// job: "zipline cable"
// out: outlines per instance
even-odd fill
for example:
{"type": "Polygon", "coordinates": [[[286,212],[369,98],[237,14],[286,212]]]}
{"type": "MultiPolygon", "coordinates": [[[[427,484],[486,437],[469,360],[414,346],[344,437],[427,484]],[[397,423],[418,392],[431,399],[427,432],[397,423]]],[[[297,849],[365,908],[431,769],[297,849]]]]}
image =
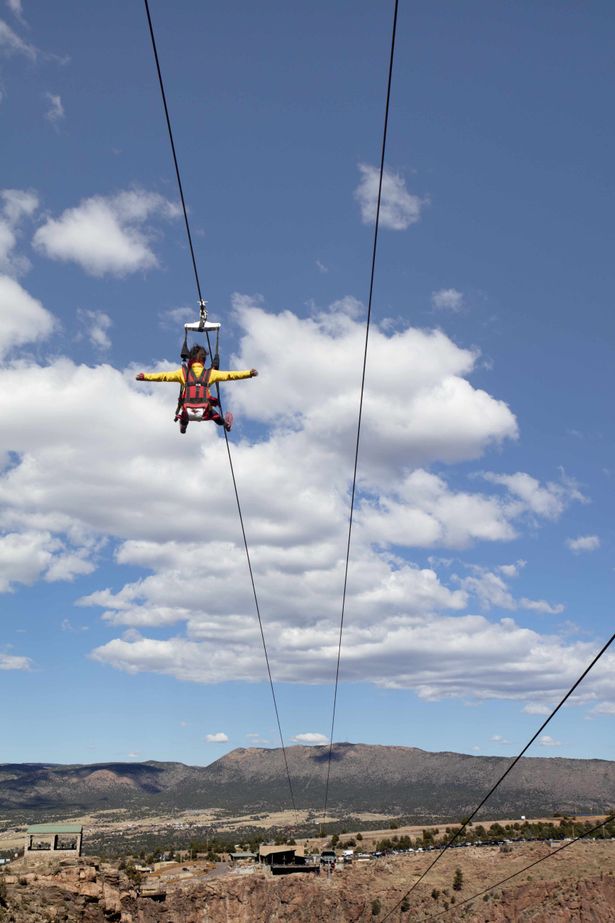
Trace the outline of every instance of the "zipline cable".
{"type": "Polygon", "coordinates": [[[338,647],[327,766],[322,824],[326,824],[332,754],[343,635],[352,531],[357,477],[360,440],[367,361],[376,261],[380,212],[390,103],[396,32],[399,0],[394,0],[393,22],[390,49],[385,111],[380,163],[378,191],[372,251],[370,280],[359,404],[357,428],[347,541],[338,647]]]}
{"type": "Polygon", "coordinates": [[[157,72],[159,84],[165,115],[168,132],[179,190],[187,236],[192,262],[199,302],[203,301],[202,293],[190,228],[187,210],[176,151],[170,118],[166,97],[155,37],[148,0],[144,0],[150,35],[157,72]]]}
{"type": "MultiPolygon", "coordinates": [[[[266,664],[269,682],[286,772],[293,811],[297,814],[294,794],[275,690],[257,593],[240,500],[227,432],[225,428],[224,433],[230,469],[252,589],[266,664]]],[[[172,153],[179,190],[199,302],[203,303],[202,293],[190,228],[170,117],[166,97],[153,26],[148,0],[144,0],[150,35],[172,153]]],[[[210,356],[213,356],[208,330],[206,333],[210,356]]],[[[216,383],[217,396],[220,401],[219,385],[216,383]]],[[[220,402],[220,412],[223,407],[220,402]]]]}
{"type": "Polygon", "coordinates": [[[605,820],[586,831],[544,856],[534,861],[508,876],[498,881],[486,888],[463,900],[456,903],[453,907],[441,911],[426,918],[425,923],[437,919],[450,913],[486,894],[490,892],[521,874],[533,868],[580,841],[596,832],[610,823],[615,819],[615,815],[610,815],[605,820]]]}
{"type": "Polygon", "coordinates": [[[388,919],[400,905],[404,899],[409,896],[459,837],[484,805],[508,775],[546,727],[605,653],[615,640],[615,632],[597,654],[554,709],[520,752],[514,759],[484,797],[480,803],[451,837],[442,849],[417,880],[398,902],[382,919],[382,923],[388,919]]]}

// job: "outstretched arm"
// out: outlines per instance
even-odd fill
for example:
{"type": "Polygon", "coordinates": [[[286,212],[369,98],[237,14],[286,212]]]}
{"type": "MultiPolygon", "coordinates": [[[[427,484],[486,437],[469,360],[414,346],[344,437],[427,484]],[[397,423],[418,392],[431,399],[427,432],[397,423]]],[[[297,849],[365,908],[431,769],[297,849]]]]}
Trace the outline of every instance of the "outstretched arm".
{"type": "Polygon", "coordinates": [[[136,380],[142,381],[171,382],[176,382],[182,384],[184,380],[182,367],[180,368],[169,372],[149,373],[140,372],[136,376],[136,380]]]}
{"type": "Polygon", "coordinates": [[[259,374],[256,369],[232,371],[224,371],[212,369],[211,371],[209,380],[211,384],[215,383],[217,381],[223,381],[240,380],[255,377],[259,374]]]}

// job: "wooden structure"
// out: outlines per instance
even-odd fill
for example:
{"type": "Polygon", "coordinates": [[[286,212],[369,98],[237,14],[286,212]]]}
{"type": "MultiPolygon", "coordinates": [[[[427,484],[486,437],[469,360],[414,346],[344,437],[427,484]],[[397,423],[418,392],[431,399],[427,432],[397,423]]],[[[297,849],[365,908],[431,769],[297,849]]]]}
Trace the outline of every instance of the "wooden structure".
{"type": "Polygon", "coordinates": [[[27,826],[24,849],[24,858],[31,856],[41,857],[48,856],[81,856],[82,846],[83,826],[75,824],[49,824],[36,824],[27,826]]]}

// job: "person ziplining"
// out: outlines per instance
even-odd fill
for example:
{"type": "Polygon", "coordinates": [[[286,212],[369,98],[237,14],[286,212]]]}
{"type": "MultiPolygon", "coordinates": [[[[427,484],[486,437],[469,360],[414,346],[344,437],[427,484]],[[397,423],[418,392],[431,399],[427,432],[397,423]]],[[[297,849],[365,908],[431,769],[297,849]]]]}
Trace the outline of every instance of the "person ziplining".
{"type": "Polygon", "coordinates": [[[179,423],[180,432],[185,434],[189,422],[212,421],[230,431],[233,423],[233,414],[227,411],[223,417],[219,410],[219,399],[211,393],[210,386],[220,382],[239,380],[255,377],[259,374],[256,369],[229,371],[222,371],[218,369],[219,360],[217,350],[210,367],[206,367],[207,349],[199,343],[188,350],[186,337],[188,330],[197,330],[201,332],[209,328],[219,328],[219,324],[206,324],[206,313],[202,308],[201,319],[197,324],[185,324],[186,333],[182,353],[183,364],[180,368],[166,372],[139,372],[136,376],[136,381],[175,382],[180,383],[180,392],[174,420],[179,423]]]}

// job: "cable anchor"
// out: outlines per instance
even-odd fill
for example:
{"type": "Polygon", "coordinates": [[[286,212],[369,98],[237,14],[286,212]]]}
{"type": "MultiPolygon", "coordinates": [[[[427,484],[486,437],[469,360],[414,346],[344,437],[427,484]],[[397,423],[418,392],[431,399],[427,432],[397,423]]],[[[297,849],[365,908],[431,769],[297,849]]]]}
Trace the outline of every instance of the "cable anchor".
{"type": "Polygon", "coordinates": [[[200,310],[200,329],[204,329],[204,326],[207,320],[208,315],[207,310],[207,301],[202,298],[199,300],[200,310]]]}

